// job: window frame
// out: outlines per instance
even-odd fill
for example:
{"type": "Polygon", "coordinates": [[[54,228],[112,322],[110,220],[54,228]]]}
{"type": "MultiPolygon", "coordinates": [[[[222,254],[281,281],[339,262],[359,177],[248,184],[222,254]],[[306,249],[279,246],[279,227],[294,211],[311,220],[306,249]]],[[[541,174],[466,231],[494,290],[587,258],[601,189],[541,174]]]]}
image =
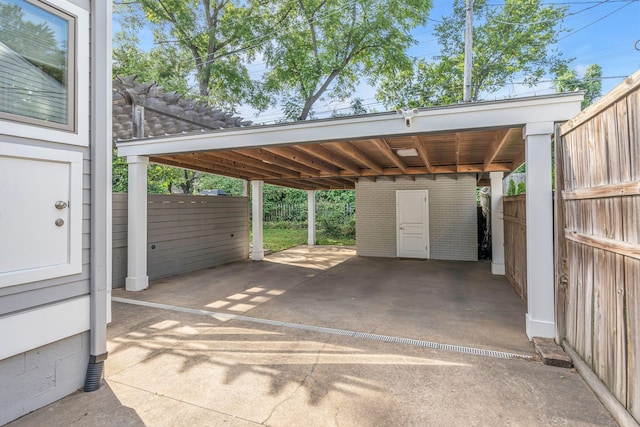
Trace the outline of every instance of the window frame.
{"type": "Polygon", "coordinates": [[[23,0],[31,4],[66,20],[69,24],[68,61],[68,124],[62,124],[4,112],[0,112],[0,134],[81,146],[89,146],[89,49],[89,12],[65,0],[23,0]],[[80,115],[83,111],[88,113],[80,115]]]}

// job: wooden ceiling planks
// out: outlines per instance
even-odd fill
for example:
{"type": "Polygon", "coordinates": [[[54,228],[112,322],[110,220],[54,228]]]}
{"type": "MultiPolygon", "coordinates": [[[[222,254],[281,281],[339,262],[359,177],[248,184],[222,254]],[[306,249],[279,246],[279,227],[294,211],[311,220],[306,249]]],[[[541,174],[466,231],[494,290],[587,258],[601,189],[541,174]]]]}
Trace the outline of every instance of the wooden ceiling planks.
{"type": "Polygon", "coordinates": [[[360,178],[374,181],[379,178],[394,179],[400,176],[407,176],[413,179],[417,176],[445,174],[485,173],[494,171],[509,172],[524,162],[524,144],[521,127],[506,129],[476,130],[436,134],[428,134],[358,140],[334,141],[312,144],[288,145],[159,156],[149,158],[152,162],[245,179],[261,179],[268,183],[303,189],[351,189],[360,178]],[[415,149],[418,155],[402,157],[396,153],[401,149],[415,149]]]}

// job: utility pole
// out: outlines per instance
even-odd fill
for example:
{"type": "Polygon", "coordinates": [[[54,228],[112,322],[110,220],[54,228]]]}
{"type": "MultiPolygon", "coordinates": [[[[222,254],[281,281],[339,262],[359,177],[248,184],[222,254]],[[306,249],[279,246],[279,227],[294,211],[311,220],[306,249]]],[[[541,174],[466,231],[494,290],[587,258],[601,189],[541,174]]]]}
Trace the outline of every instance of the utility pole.
{"type": "Polygon", "coordinates": [[[464,83],[463,102],[471,102],[472,82],[472,78],[473,53],[472,49],[473,43],[473,27],[472,22],[473,0],[466,0],[466,12],[465,35],[464,71],[464,83]]]}

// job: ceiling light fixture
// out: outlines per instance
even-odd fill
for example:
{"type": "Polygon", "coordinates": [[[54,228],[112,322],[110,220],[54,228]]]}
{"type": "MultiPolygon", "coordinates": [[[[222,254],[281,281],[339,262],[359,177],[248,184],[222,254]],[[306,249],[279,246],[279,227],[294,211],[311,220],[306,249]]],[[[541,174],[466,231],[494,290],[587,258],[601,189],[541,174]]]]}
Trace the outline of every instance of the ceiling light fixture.
{"type": "Polygon", "coordinates": [[[414,148],[408,148],[406,149],[398,149],[396,152],[398,156],[403,157],[417,157],[418,153],[416,149],[414,148]]]}

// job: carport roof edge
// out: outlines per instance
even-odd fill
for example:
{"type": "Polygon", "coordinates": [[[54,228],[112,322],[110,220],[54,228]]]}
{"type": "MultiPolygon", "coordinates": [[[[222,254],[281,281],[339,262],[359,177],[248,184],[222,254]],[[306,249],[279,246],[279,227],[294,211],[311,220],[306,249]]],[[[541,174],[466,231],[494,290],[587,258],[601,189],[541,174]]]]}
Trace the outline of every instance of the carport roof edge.
{"type": "Polygon", "coordinates": [[[533,122],[562,122],[570,119],[579,113],[584,92],[572,92],[549,95],[480,102],[439,107],[430,107],[418,109],[410,127],[405,126],[404,119],[395,112],[378,113],[365,115],[298,122],[266,126],[254,126],[201,133],[123,141],[117,143],[119,156],[141,156],[210,151],[323,142],[422,134],[452,132],[462,132],[467,130],[521,126],[533,122]]]}

